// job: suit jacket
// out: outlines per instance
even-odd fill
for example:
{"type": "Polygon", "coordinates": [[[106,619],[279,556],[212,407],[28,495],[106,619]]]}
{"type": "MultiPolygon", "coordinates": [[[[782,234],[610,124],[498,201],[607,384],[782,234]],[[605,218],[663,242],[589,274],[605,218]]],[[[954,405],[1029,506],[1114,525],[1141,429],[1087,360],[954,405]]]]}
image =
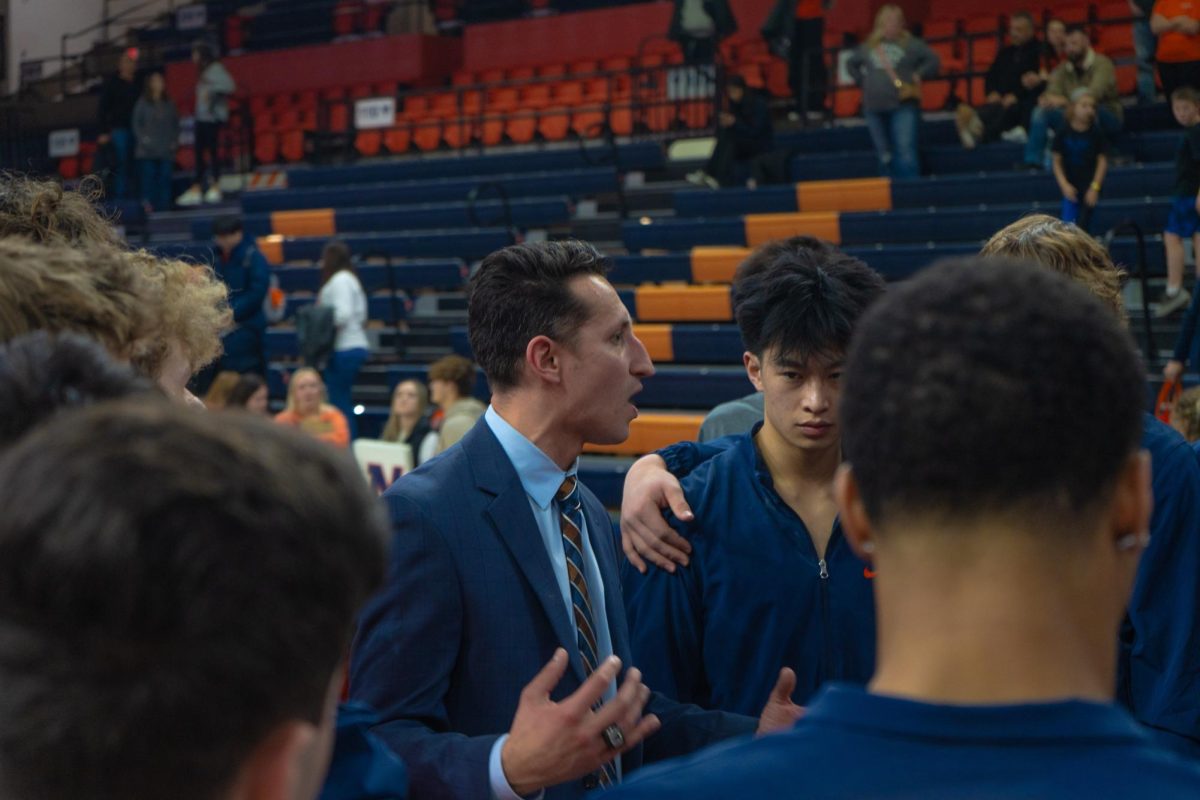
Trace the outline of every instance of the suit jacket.
{"type": "MultiPolygon", "coordinates": [[[[521,691],[561,645],[570,654],[570,666],[552,697],[561,701],[585,681],[575,636],[524,489],[509,458],[482,418],[459,444],[401,479],[384,494],[395,532],[386,586],[364,612],[351,661],[351,697],[377,708],[382,722],[374,729],[408,764],[412,797],[475,800],[491,797],[487,763],[494,743],[511,725],[521,691]]],[[[754,731],[755,719],[682,705],[655,694],[646,707],[663,721],[662,731],[621,758],[625,774],[650,761],[691,752],[711,742],[754,731]]],[[[608,515],[594,495],[581,485],[586,524],[608,599],[606,608],[614,653],[630,665],[630,647],[618,572],[617,552],[608,515]]],[[[591,786],[582,779],[547,789],[546,800],[581,797],[591,786]]]]}

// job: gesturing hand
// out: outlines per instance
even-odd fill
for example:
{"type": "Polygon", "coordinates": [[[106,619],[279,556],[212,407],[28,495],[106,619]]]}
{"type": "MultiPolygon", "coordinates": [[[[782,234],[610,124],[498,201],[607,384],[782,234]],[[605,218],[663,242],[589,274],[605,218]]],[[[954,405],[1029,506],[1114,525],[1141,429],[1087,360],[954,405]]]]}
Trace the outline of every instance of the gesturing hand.
{"type": "Polygon", "coordinates": [[[661,726],[655,715],[641,716],[650,692],[641,682],[639,670],[630,669],[616,696],[597,710],[592,711],[619,672],[621,664],[616,656],[606,659],[575,693],[556,704],[549,696],[562,678],[568,663],[566,651],[559,647],[547,664],[522,691],[509,735],[501,750],[501,763],[505,776],[513,790],[520,795],[527,795],[543,788],[579,778],[598,769],[621,753],[633,748],[661,726]],[[609,748],[601,734],[611,725],[618,725],[624,737],[624,745],[619,749],[609,748]]]}
{"type": "Polygon", "coordinates": [[[756,735],[762,735],[790,729],[804,714],[805,708],[792,702],[791,697],[796,685],[796,675],[792,669],[786,667],[781,670],[779,678],[761,715],[756,735]]]}

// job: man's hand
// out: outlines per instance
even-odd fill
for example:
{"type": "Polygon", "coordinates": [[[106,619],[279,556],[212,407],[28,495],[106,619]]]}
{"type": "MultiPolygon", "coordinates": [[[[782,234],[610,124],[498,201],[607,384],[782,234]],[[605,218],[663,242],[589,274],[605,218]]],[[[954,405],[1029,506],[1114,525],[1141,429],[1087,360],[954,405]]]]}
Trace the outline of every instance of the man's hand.
{"type": "Polygon", "coordinates": [[[1002,99],[1002,103],[1005,108],[1011,107],[1017,103],[1018,99],[1015,94],[1005,94],[1002,99]]]}
{"type": "Polygon", "coordinates": [[[549,696],[563,676],[568,664],[567,652],[559,647],[548,663],[521,692],[519,704],[508,737],[501,750],[501,764],[508,783],[517,794],[525,795],[587,775],[635,746],[658,729],[661,723],[654,714],[642,718],[642,711],[651,691],[641,683],[639,670],[630,669],[617,695],[596,711],[592,710],[620,671],[620,659],[613,657],[607,658],[576,692],[557,704],[549,696]],[[624,745],[619,749],[610,748],[601,734],[611,725],[618,725],[624,737],[624,745]]]}
{"type": "Polygon", "coordinates": [[[1001,96],[999,92],[993,91],[988,94],[985,99],[985,104],[996,104],[1001,102],[1001,96]]]}
{"type": "Polygon", "coordinates": [[[1193,36],[1200,32],[1200,20],[1189,17],[1181,17],[1175,19],[1176,26],[1179,31],[1189,36],[1193,36]]]}
{"type": "Polygon", "coordinates": [[[1030,90],[1034,89],[1042,81],[1042,77],[1037,72],[1029,71],[1021,75],[1021,82],[1023,87],[1030,90]]]}
{"type": "Polygon", "coordinates": [[[1078,192],[1076,188],[1068,183],[1064,182],[1060,184],[1060,189],[1063,197],[1071,202],[1078,202],[1078,192]]]}
{"type": "Polygon", "coordinates": [[[1140,17],[1144,15],[1142,10],[1140,6],[1133,0],[1129,0],[1128,4],[1131,14],[1136,17],[1140,17]]]}
{"type": "Polygon", "coordinates": [[[779,678],[760,716],[759,724],[756,734],[759,736],[790,729],[803,716],[805,709],[792,702],[791,697],[796,685],[796,675],[792,669],[786,667],[781,670],[779,678]]]}
{"type": "Polygon", "coordinates": [[[719,115],[719,122],[721,127],[730,127],[734,125],[736,121],[735,116],[731,113],[722,111],[719,115]]]}
{"type": "Polygon", "coordinates": [[[676,563],[687,566],[691,545],[667,524],[662,514],[663,509],[669,508],[680,521],[692,521],[693,514],[686,501],[678,480],[666,469],[666,464],[660,456],[651,454],[638,459],[628,470],[624,484],[620,518],[622,549],[633,566],[644,574],[647,568],[643,558],[665,571],[674,572],[676,563]]]}
{"type": "Polygon", "coordinates": [[[1094,207],[1098,203],[1099,195],[1099,190],[1090,187],[1084,197],[1084,203],[1090,207],[1094,207]]]}
{"type": "Polygon", "coordinates": [[[108,144],[112,137],[108,134],[100,134],[97,138],[97,143],[100,145],[104,145],[108,144]]]}
{"type": "Polygon", "coordinates": [[[1175,382],[1182,376],[1184,369],[1183,363],[1177,360],[1172,359],[1168,361],[1163,370],[1163,376],[1165,381],[1169,383],[1175,382]]]}

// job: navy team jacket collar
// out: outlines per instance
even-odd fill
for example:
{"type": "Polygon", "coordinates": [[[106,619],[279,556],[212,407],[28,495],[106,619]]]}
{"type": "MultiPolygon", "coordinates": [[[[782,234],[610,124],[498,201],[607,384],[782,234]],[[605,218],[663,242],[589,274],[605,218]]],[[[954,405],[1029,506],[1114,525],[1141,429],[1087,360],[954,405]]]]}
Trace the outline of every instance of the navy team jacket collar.
{"type": "Polygon", "coordinates": [[[1009,742],[1027,745],[1038,740],[1088,742],[1145,742],[1148,737],[1127,714],[1115,706],[1082,700],[993,706],[960,706],[925,703],[896,697],[873,694],[860,687],[835,683],[822,688],[809,706],[804,721],[813,724],[859,729],[877,735],[916,739],[943,740],[948,736],[959,742],[1003,743],[1009,742]]]}

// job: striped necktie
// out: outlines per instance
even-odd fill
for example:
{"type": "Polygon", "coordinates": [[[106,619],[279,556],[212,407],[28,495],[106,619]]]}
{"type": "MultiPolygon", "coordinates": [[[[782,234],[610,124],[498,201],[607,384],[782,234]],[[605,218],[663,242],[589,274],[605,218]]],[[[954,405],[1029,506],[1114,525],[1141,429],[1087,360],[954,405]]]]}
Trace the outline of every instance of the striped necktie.
{"type": "MultiPolygon", "coordinates": [[[[586,675],[591,676],[598,664],[599,652],[591,603],[585,572],[582,535],[583,519],[581,500],[576,477],[569,474],[560,486],[555,498],[559,505],[561,530],[574,618],[577,634],[577,644],[586,675]]],[[[614,763],[602,765],[596,776],[601,786],[607,787],[617,783],[614,763]]]]}

